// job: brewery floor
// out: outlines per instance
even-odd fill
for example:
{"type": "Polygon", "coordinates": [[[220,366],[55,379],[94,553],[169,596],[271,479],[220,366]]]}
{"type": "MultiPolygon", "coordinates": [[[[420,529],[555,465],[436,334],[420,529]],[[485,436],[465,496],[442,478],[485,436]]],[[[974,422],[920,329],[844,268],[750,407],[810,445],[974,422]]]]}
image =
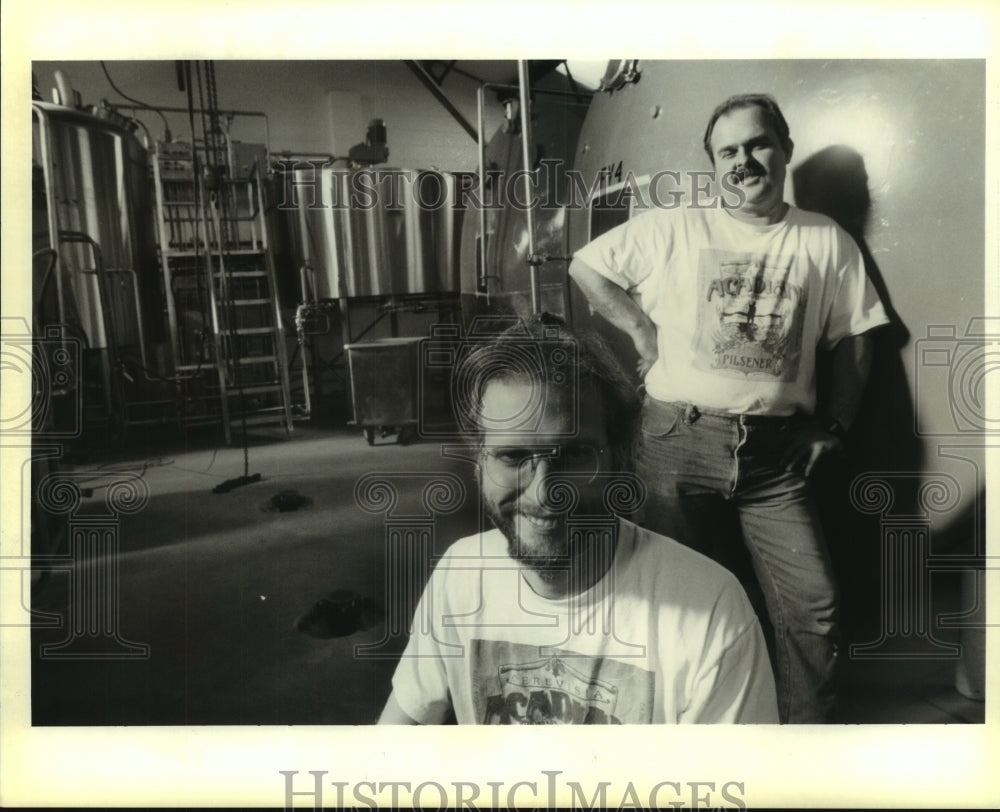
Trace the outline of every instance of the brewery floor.
{"type": "MultiPolygon", "coordinates": [[[[89,522],[116,537],[119,550],[109,581],[117,609],[94,620],[93,610],[71,600],[72,577],[68,569],[56,569],[35,593],[31,661],[32,722],[36,725],[205,725],[368,724],[376,719],[385,700],[408,620],[390,606],[387,620],[344,636],[316,637],[297,630],[294,623],[327,593],[356,596],[385,606],[386,538],[391,528],[427,525],[420,494],[435,473],[453,474],[468,486],[431,525],[434,554],[477,527],[477,505],[468,462],[443,457],[440,444],[424,440],[402,446],[387,438],[370,447],[356,428],[300,423],[289,440],[281,430],[259,430],[251,436],[246,462],[242,447],[220,447],[213,431],[185,437],[163,431],[109,457],[79,458],[65,465],[87,495],[72,522],[89,522]],[[150,497],[132,512],[109,518],[105,498],[115,484],[142,477],[150,497]],[[360,507],[360,478],[387,483],[399,496],[394,506],[379,502],[385,491],[369,490],[368,512],[360,507]],[[260,474],[260,480],[216,494],[212,488],[246,474],[260,474]],[[103,624],[98,637],[72,633],[83,617],[103,624]]],[[[955,688],[956,659],[852,659],[847,648],[842,663],[839,721],[850,723],[983,723],[984,703],[963,698],[955,688]]],[[[956,584],[942,584],[937,602],[952,609],[959,599],[956,584]]],[[[871,641],[866,631],[847,629],[848,643],[871,641]]],[[[934,632],[942,641],[957,640],[954,628],[934,632]]]]}

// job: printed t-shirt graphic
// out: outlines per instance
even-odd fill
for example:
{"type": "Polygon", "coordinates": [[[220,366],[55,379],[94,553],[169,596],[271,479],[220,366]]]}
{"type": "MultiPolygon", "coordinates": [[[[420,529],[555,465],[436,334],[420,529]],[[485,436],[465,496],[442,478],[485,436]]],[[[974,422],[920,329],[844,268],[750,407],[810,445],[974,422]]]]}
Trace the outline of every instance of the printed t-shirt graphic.
{"type": "Polygon", "coordinates": [[[802,348],[806,291],[795,278],[795,262],[792,256],[768,255],[703,248],[699,254],[699,299],[696,328],[692,344],[695,366],[701,370],[727,376],[780,382],[795,381],[802,348]]]}
{"type": "Polygon", "coordinates": [[[652,719],[655,677],[652,672],[614,659],[584,655],[559,649],[546,649],[544,655],[538,647],[510,642],[474,639],[470,661],[473,695],[477,717],[487,724],[649,724],[652,719]]]}

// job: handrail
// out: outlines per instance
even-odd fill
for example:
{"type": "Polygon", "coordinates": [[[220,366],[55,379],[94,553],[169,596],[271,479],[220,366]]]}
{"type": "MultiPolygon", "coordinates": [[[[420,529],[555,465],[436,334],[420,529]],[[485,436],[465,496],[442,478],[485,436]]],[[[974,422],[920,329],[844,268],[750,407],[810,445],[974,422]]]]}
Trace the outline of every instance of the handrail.
{"type": "Polygon", "coordinates": [[[528,68],[526,60],[518,60],[522,153],[526,205],[525,210],[528,245],[529,282],[531,290],[532,315],[540,314],[540,287],[538,269],[535,257],[534,213],[531,198],[532,193],[530,148],[531,144],[531,128],[529,106],[528,68]]]}
{"type": "MultiPolygon", "coordinates": [[[[484,97],[486,85],[479,86],[477,93],[478,127],[478,175],[480,194],[485,198],[485,122],[484,97]]],[[[480,255],[480,265],[476,281],[477,292],[484,287],[488,294],[487,275],[487,247],[486,214],[484,202],[481,198],[478,212],[480,239],[479,251],[480,255]]]]}

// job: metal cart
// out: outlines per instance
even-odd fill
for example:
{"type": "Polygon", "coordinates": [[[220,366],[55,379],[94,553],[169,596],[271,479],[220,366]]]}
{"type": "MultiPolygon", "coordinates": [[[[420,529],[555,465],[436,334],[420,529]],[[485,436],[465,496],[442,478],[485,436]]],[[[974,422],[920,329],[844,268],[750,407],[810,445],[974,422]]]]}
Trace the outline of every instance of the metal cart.
{"type": "Polygon", "coordinates": [[[346,345],[354,419],[348,423],[361,427],[369,445],[374,445],[376,436],[383,438],[394,436],[398,444],[406,445],[416,435],[418,389],[419,337],[382,339],[346,345]]]}

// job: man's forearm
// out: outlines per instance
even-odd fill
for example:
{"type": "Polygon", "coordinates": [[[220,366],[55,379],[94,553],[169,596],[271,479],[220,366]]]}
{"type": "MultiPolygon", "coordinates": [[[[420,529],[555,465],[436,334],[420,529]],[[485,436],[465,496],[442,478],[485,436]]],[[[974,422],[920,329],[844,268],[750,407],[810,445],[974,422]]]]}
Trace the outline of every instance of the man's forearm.
{"type": "Polygon", "coordinates": [[[868,333],[844,338],[826,355],[825,362],[820,370],[819,399],[817,414],[835,419],[845,429],[849,428],[855,420],[870,370],[872,357],[872,342],[868,333]]]}
{"type": "Polygon", "coordinates": [[[831,417],[846,431],[854,422],[863,393],[871,363],[871,340],[866,334],[844,338],[823,357],[817,367],[819,385],[816,413],[822,420],[821,426],[810,422],[804,425],[793,435],[780,464],[788,471],[800,470],[808,477],[819,459],[839,447],[840,439],[835,426],[825,425],[831,417]]]}
{"type": "Polygon", "coordinates": [[[569,268],[570,275],[577,283],[593,308],[597,312],[614,326],[626,333],[632,338],[638,352],[643,357],[656,356],[656,334],[655,327],[649,318],[627,292],[578,259],[574,259],[569,268]]]}

